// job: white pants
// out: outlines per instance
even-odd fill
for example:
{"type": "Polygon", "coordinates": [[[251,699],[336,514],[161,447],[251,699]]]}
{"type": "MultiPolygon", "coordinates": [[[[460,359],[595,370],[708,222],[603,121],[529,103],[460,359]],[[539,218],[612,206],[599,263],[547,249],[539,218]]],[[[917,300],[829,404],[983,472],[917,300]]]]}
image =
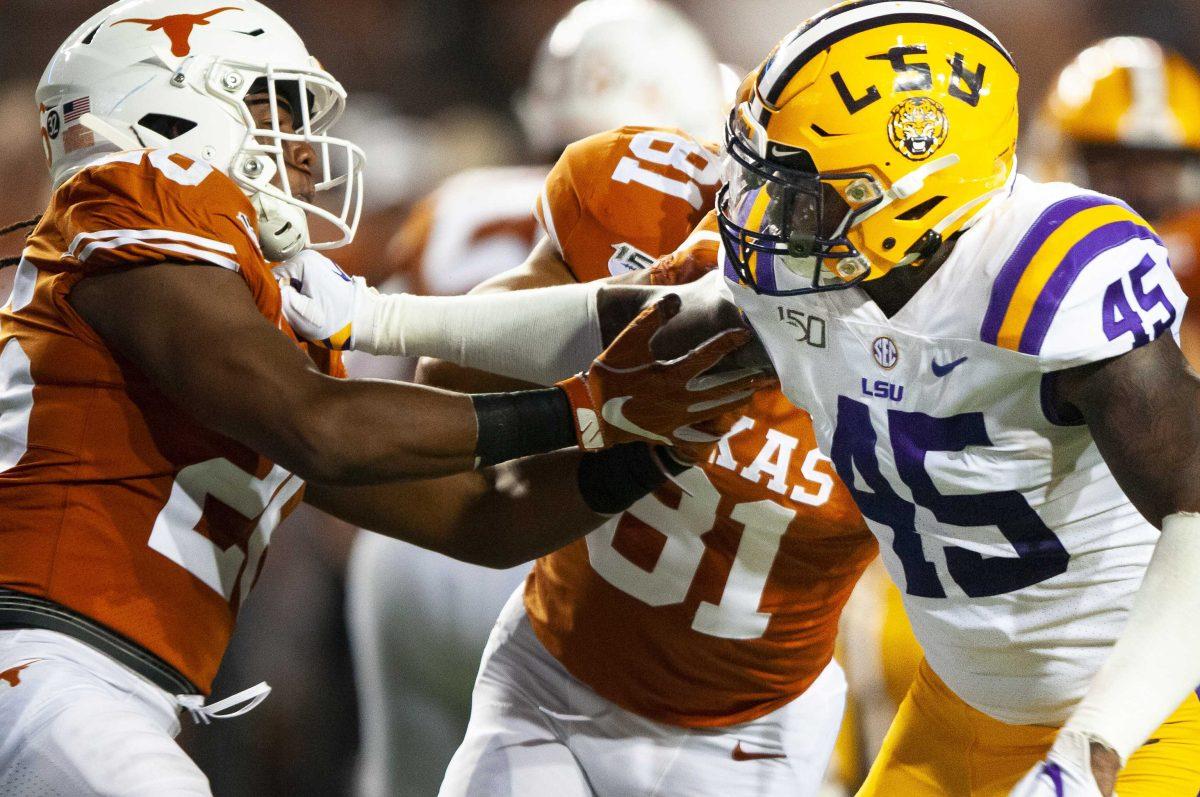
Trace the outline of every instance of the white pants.
{"type": "Polygon", "coordinates": [[[7,797],[82,797],[93,794],[115,797],[211,797],[208,780],[173,739],[179,731],[178,705],[172,696],[149,681],[87,645],[55,632],[33,629],[0,631],[0,795],[7,797]]]}
{"type": "Polygon", "coordinates": [[[506,607],[487,646],[474,693],[472,715],[465,740],[452,761],[440,791],[441,797],[717,797],[752,795],[807,797],[819,794],[841,721],[847,687],[841,669],[833,662],[803,695],[767,716],[740,725],[711,729],[687,729],[654,722],[617,707],[574,678],[545,650],[532,631],[518,590],[506,607]]]}
{"type": "Polygon", "coordinates": [[[436,793],[447,766],[464,735],[470,713],[471,695],[482,654],[496,619],[511,593],[523,583],[530,566],[498,571],[470,565],[377,534],[361,533],[354,543],[347,575],[347,608],[360,710],[361,745],[356,792],[360,797],[430,797],[436,793]]]}

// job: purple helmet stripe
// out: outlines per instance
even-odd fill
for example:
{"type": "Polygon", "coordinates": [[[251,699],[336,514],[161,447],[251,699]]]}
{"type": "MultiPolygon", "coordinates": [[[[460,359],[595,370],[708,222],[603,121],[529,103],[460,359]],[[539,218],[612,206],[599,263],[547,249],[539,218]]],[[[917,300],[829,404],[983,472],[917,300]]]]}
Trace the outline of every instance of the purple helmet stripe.
{"type": "Polygon", "coordinates": [[[1030,227],[1021,241],[1001,269],[994,281],[988,306],[981,328],[981,341],[994,345],[998,343],[998,337],[1016,289],[1025,271],[1050,236],[1060,227],[1079,212],[1106,204],[1124,204],[1102,195],[1094,194],[1075,196],[1058,202],[1048,207],[1030,227]]]}
{"type": "Polygon", "coordinates": [[[1076,280],[1087,266],[1103,253],[1134,240],[1153,240],[1161,244],[1161,240],[1147,227],[1132,221],[1118,221],[1101,227],[1091,233],[1073,247],[1051,276],[1038,296],[1022,334],[1019,351],[1025,354],[1038,355],[1040,351],[1055,315],[1076,280]]]}

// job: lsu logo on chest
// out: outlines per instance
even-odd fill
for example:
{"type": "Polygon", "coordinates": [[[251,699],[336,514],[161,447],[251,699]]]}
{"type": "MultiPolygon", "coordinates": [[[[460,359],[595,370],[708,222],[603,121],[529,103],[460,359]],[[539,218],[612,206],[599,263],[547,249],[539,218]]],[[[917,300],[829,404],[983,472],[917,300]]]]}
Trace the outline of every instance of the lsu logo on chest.
{"type": "Polygon", "coordinates": [[[766,489],[787,501],[813,506],[821,506],[828,502],[834,487],[830,461],[811,443],[811,435],[806,435],[806,439],[771,426],[761,419],[743,415],[722,439],[710,459],[707,471],[716,478],[722,470],[737,475],[739,481],[766,489]]]}

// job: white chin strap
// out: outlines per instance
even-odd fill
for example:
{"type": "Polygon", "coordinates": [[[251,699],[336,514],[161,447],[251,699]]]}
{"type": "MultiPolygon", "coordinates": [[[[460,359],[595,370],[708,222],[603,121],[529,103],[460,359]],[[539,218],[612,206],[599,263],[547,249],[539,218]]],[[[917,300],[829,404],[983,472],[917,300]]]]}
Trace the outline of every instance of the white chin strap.
{"type": "Polygon", "coordinates": [[[303,209],[262,193],[256,193],[251,200],[258,216],[257,231],[264,256],[269,262],[281,262],[291,258],[309,245],[309,235],[307,215],[303,209]]]}

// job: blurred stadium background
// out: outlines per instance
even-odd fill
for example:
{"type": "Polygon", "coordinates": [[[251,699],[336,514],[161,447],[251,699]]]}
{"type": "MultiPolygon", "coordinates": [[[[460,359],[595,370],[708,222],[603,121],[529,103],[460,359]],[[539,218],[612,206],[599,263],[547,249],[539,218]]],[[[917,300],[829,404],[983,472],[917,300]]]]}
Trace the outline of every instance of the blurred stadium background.
{"type": "MultiPolygon", "coordinates": [[[[341,128],[368,151],[368,218],[352,251],[338,257],[347,268],[383,280],[387,244],[412,205],[450,174],[475,166],[520,163],[529,159],[511,103],[524,84],[540,41],[572,4],[573,0],[264,0],[292,23],[325,65],[350,90],[353,129],[341,128]]],[[[344,577],[354,532],[302,510],[276,533],[262,580],[245,610],[215,693],[220,696],[265,679],[276,689],[265,705],[245,717],[185,732],[183,743],[197,757],[220,797],[350,794],[359,742],[358,712],[345,616],[344,577]]],[[[1013,51],[1023,72],[1023,100],[1029,122],[1058,71],[1089,43],[1111,35],[1149,35],[1200,62],[1200,5],[1193,0],[955,0],[953,4],[990,26],[1013,51]]],[[[45,205],[47,190],[33,91],[43,65],[66,35],[108,0],[3,0],[3,46],[0,50],[0,168],[0,221],[29,217],[45,205]]],[[[683,0],[672,3],[705,30],[723,62],[750,69],[785,31],[828,3],[822,0],[683,0]]],[[[473,669],[475,661],[441,663],[448,668],[473,669]]],[[[0,256],[15,254],[16,241],[6,241],[0,256]]]]}

